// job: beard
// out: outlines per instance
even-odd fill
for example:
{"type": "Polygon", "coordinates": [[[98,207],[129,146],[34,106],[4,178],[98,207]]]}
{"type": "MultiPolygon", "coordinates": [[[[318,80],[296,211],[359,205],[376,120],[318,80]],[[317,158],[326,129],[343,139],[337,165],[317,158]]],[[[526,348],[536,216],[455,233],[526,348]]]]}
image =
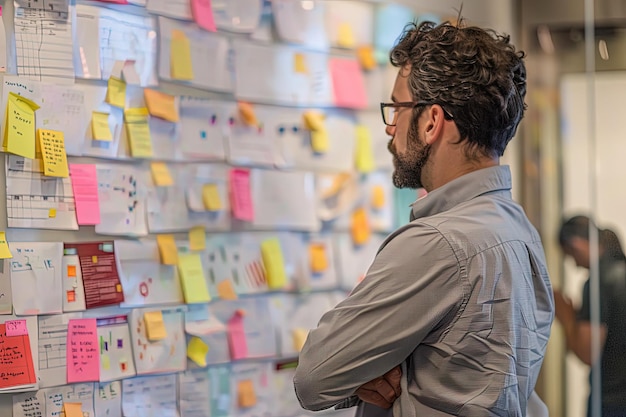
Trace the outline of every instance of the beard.
{"type": "Polygon", "coordinates": [[[417,127],[411,127],[407,134],[407,148],[405,154],[399,155],[393,144],[393,139],[388,142],[388,151],[393,155],[394,169],[392,177],[394,186],[398,188],[404,188],[417,189],[423,187],[421,177],[423,169],[430,155],[431,145],[422,143],[417,132],[417,127]]]}

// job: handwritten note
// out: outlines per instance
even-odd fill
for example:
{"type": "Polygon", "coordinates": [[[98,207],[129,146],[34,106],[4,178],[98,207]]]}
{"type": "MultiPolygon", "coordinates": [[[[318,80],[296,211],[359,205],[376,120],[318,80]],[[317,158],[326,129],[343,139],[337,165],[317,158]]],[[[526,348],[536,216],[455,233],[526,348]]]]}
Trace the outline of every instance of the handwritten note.
{"type": "Polygon", "coordinates": [[[210,297],[202,263],[200,254],[192,253],[194,254],[180,254],[178,258],[178,270],[180,275],[184,298],[186,303],[201,303],[210,301],[210,297]]]}
{"type": "Polygon", "coordinates": [[[108,81],[107,91],[106,93],[105,102],[115,107],[121,108],[125,108],[126,96],[126,83],[122,80],[118,78],[114,77],[110,77],[108,81]]]}
{"type": "Polygon", "coordinates": [[[178,30],[172,30],[171,36],[170,55],[170,77],[175,80],[190,81],[194,79],[193,65],[191,55],[191,49],[190,42],[184,31],[178,30]]]}
{"type": "Polygon", "coordinates": [[[248,355],[247,341],[246,339],[243,320],[244,314],[243,310],[237,310],[229,320],[227,324],[227,335],[230,355],[232,360],[245,359],[248,355]]]}
{"type": "Polygon", "coordinates": [[[204,206],[208,211],[218,211],[222,210],[222,204],[218,186],[217,184],[204,184],[202,190],[202,194],[204,206]]]}
{"type": "Polygon", "coordinates": [[[172,177],[167,164],[162,162],[152,162],[150,166],[151,171],[154,184],[159,187],[164,186],[170,186],[174,185],[174,181],[172,177]]]}
{"type": "Polygon", "coordinates": [[[178,251],[175,240],[173,235],[157,235],[157,242],[160,254],[161,259],[161,263],[165,265],[178,265],[178,251]]]}
{"type": "Polygon", "coordinates": [[[6,333],[6,324],[0,324],[0,389],[5,388],[33,384],[36,382],[35,369],[33,365],[29,336],[27,335],[8,337],[6,333]]]}
{"type": "Polygon", "coordinates": [[[9,92],[6,114],[3,147],[10,153],[26,157],[32,159],[36,158],[35,149],[36,145],[35,126],[35,111],[40,107],[32,101],[13,93],[9,92]]]}
{"type": "Polygon", "coordinates": [[[26,320],[9,320],[5,322],[6,330],[6,336],[12,337],[13,336],[19,336],[28,335],[28,331],[27,327],[26,320]]]}
{"type": "Polygon", "coordinates": [[[167,331],[164,322],[162,313],[161,309],[156,311],[153,311],[144,313],[144,323],[146,327],[146,335],[149,341],[158,341],[167,338],[167,331]]]}
{"type": "Polygon", "coordinates": [[[357,125],[355,128],[356,139],[355,150],[355,163],[357,171],[364,173],[369,173],[375,169],[375,163],[372,145],[371,133],[368,127],[363,125],[357,125]]]}
{"type": "Polygon", "coordinates": [[[130,147],[130,152],[132,157],[141,158],[149,158],[153,156],[153,151],[149,125],[148,119],[149,113],[147,108],[132,108],[124,110],[124,118],[127,135],[130,147]]]}
{"type": "Polygon", "coordinates": [[[362,245],[366,243],[369,239],[371,234],[371,230],[366,210],[362,207],[355,210],[352,215],[351,228],[352,241],[356,245],[362,245]]]}
{"type": "Polygon", "coordinates": [[[216,32],[216,26],[212,9],[211,0],[191,0],[191,9],[193,18],[197,25],[203,29],[212,32],[216,32]]]}
{"type": "Polygon", "coordinates": [[[100,208],[98,192],[98,183],[96,166],[93,164],[71,164],[69,170],[75,200],[77,221],[79,225],[96,225],[100,223],[100,208]]]}
{"type": "Polygon", "coordinates": [[[255,391],[254,386],[252,380],[243,380],[238,382],[237,390],[238,406],[241,408],[247,408],[252,407],[257,404],[257,400],[255,391]]]}
{"type": "Polygon", "coordinates": [[[6,232],[2,231],[1,233],[0,231],[0,259],[9,259],[13,257],[9,247],[8,244],[6,237],[6,232]]]}
{"type": "Polygon", "coordinates": [[[234,218],[250,222],[254,220],[254,208],[251,195],[250,184],[250,174],[249,170],[243,169],[231,169],[229,173],[232,213],[234,218]]]}
{"type": "Polygon", "coordinates": [[[322,273],[327,270],[328,266],[328,261],[326,253],[326,248],[324,244],[318,243],[311,243],[309,246],[309,252],[310,268],[312,273],[317,274],[322,273]]]}
{"type": "Polygon", "coordinates": [[[108,113],[93,111],[92,114],[92,120],[91,124],[92,132],[92,136],[94,140],[105,141],[109,141],[109,142],[113,140],[112,134],[109,123],[109,115],[108,113]]]}
{"type": "Polygon", "coordinates": [[[261,244],[261,251],[264,268],[265,268],[267,277],[268,285],[270,289],[280,289],[284,288],[287,282],[287,278],[284,265],[284,261],[280,242],[277,237],[264,240],[261,244]]]}
{"type": "Polygon", "coordinates": [[[172,122],[179,122],[179,115],[175,96],[171,95],[151,89],[147,88],[144,91],[144,97],[149,113],[153,116],[172,122]]]}
{"type": "Polygon", "coordinates": [[[193,336],[190,340],[187,345],[187,357],[200,367],[206,367],[207,365],[206,356],[209,350],[209,346],[199,337],[193,336]]]}
{"type": "Polygon", "coordinates": [[[39,145],[41,150],[44,168],[44,175],[48,176],[65,178],[69,176],[68,165],[63,132],[43,129],[38,129],[37,134],[39,145]]]}
{"type": "Polygon", "coordinates": [[[98,381],[100,374],[100,369],[97,332],[96,319],[73,319],[68,322],[67,343],[67,383],[98,381]]]}
{"type": "Polygon", "coordinates": [[[238,298],[237,294],[234,289],[232,283],[227,279],[221,281],[217,286],[217,290],[219,298],[226,300],[235,300],[238,298]]]}
{"type": "Polygon", "coordinates": [[[188,233],[190,250],[195,251],[201,251],[206,249],[206,232],[204,227],[199,226],[197,227],[193,227],[188,233]]]}
{"type": "Polygon", "coordinates": [[[337,107],[364,109],[367,105],[367,98],[363,74],[357,60],[344,58],[331,58],[329,63],[334,95],[334,102],[337,107]]]}

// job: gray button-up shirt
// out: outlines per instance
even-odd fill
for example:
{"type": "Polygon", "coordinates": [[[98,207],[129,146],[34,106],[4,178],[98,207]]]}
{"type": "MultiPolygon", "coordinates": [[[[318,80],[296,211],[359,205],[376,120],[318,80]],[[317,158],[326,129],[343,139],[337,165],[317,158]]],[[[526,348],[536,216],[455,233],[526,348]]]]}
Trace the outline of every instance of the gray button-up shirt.
{"type": "Polygon", "coordinates": [[[473,171],[433,191],[413,204],[412,221],[389,236],[381,247],[365,278],[346,299],[322,317],[317,329],[311,331],[301,353],[294,381],[296,393],[303,407],[312,410],[322,410],[350,400],[360,386],[399,365],[403,366],[402,393],[393,406],[394,417],[483,416],[525,416],[527,400],[533,390],[544,356],[553,318],[553,298],[540,237],[520,206],[512,200],[510,171],[506,165],[473,171]]]}

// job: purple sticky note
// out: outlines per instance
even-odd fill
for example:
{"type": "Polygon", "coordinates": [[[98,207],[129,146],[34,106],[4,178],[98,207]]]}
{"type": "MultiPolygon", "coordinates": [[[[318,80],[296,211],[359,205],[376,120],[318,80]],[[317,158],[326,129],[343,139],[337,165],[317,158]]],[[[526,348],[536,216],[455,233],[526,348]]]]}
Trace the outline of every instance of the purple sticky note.
{"type": "Polygon", "coordinates": [[[123,339],[118,339],[117,342],[117,347],[118,349],[122,349],[123,347],[123,339]]]}
{"type": "Polygon", "coordinates": [[[28,331],[26,323],[26,320],[9,320],[5,322],[6,336],[19,336],[28,335],[28,331]]]}

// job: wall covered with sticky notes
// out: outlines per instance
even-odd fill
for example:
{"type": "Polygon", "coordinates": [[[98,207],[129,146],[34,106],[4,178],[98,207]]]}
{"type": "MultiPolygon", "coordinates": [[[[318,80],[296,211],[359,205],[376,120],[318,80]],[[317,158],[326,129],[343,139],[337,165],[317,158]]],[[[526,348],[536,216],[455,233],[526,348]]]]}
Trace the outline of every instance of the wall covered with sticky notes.
{"type": "MultiPolygon", "coordinates": [[[[303,416],[291,384],[297,357],[310,329],[363,278],[379,246],[394,228],[408,221],[408,205],[418,197],[415,191],[394,190],[391,184],[392,165],[378,103],[388,100],[396,70],[388,64],[388,53],[405,23],[426,18],[440,20],[456,14],[454,1],[404,2],[262,0],[117,0],[98,2],[51,0],[40,4],[19,0],[5,3],[1,14],[9,39],[3,46],[8,65],[1,81],[4,121],[1,125],[6,207],[0,210],[0,353],[7,371],[0,380],[0,415],[18,417],[158,417],[303,416]],[[45,24],[48,35],[41,38],[38,27],[45,24]]],[[[465,5],[463,12],[470,21],[510,32],[510,3],[490,0],[492,17],[486,18],[479,6],[465,5]]],[[[352,415],[353,410],[330,411],[331,415],[352,415]]]]}

